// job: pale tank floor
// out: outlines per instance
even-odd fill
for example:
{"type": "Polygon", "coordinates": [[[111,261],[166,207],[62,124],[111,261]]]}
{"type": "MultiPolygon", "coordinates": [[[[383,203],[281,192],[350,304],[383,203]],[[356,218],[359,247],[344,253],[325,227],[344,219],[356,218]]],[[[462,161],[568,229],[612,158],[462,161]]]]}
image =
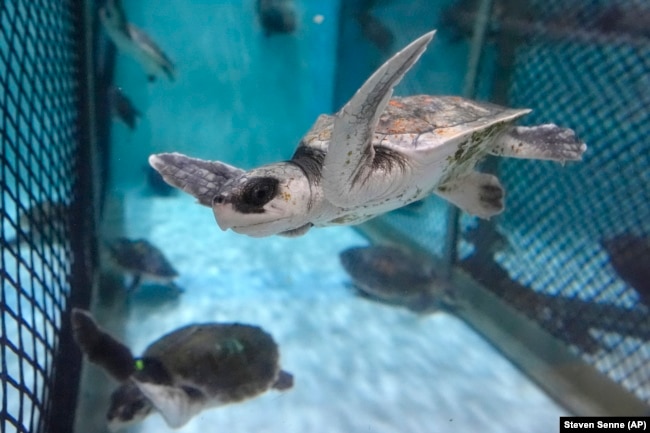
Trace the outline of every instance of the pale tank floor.
{"type": "MultiPolygon", "coordinates": [[[[556,428],[559,416],[567,414],[459,319],[445,313],[420,318],[404,310],[379,305],[354,297],[348,287],[349,279],[338,262],[338,253],[346,248],[368,242],[352,228],[315,229],[304,237],[291,239],[279,237],[256,239],[219,230],[209,210],[193,203],[192,197],[146,198],[139,190],[125,195],[125,236],[146,238],[163,250],[180,274],[177,283],[186,290],[178,299],[164,303],[147,286],[131,297],[124,337],[135,353],[140,353],[153,339],[180,326],[196,321],[238,321],[262,326],[274,336],[281,349],[283,368],[295,374],[295,388],[285,393],[272,391],[254,400],[201,413],[182,430],[189,433],[219,428],[231,432],[329,432],[333,431],[412,432],[464,432],[468,431],[545,433],[556,428]]],[[[140,432],[166,431],[161,416],[153,415],[141,424],[140,432]]]]}

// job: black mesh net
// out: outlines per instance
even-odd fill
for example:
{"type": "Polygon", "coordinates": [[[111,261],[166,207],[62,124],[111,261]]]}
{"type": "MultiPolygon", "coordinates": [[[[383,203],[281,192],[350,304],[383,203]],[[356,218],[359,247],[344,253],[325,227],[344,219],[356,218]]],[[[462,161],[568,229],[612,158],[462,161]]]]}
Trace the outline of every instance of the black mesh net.
{"type": "Polygon", "coordinates": [[[525,124],[555,123],[573,128],[589,147],[582,162],[568,165],[499,159],[499,176],[508,191],[506,212],[492,223],[480,222],[464,216],[460,264],[487,287],[568,345],[587,362],[646,402],[650,402],[650,325],[648,318],[650,283],[650,184],[650,3],[620,0],[603,2],[587,1],[537,1],[514,17],[502,10],[495,26],[501,34],[495,35],[501,64],[508,63],[510,74],[506,85],[509,106],[533,108],[533,112],[524,119],[525,124]]]}
{"type": "MultiPolygon", "coordinates": [[[[57,365],[66,310],[69,306],[74,278],[74,268],[85,262],[73,246],[85,227],[71,228],[75,221],[84,218],[73,213],[80,205],[80,145],[83,132],[80,127],[80,58],[81,46],[79,14],[80,6],[70,1],[8,0],[0,4],[0,225],[2,244],[0,255],[0,366],[1,370],[0,411],[0,429],[3,433],[45,431],[45,415],[50,409],[57,365]]],[[[65,395],[59,395],[59,403],[65,404],[65,395]]]]}
{"type": "MultiPolygon", "coordinates": [[[[494,0],[488,22],[477,97],[516,107],[528,107],[535,110],[523,119],[524,124],[554,123],[573,128],[589,146],[582,162],[565,164],[500,158],[488,161],[483,170],[498,167],[498,174],[507,192],[505,213],[487,222],[461,214],[457,263],[487,288],[563,342],[582,359],[644,401],[650,403],[650,322],[648,316],[650,305],[650,3],[644,0],[538,0],[534,1],[494,0]],[[491,98],[482,89],[492,80],[491,98]]],[[[398,232],[438,256],[444,256],[449,214],[446,203],[433,197],[421,205],[388,214],[383,220],[398,232]]],[[[451,3],[439,22],[438,45],[431,48],[451,53],[458,44],[469,45],[478,16],[479,1],[461,0],[451,3]]],[[[406,93],[435,93],[435,84],[405,77],[406,93]]],[[[427,65],[433,75],[450,61],[427,65]]],[[[410,29],[396,27],[406,34],[410,29]]]]}

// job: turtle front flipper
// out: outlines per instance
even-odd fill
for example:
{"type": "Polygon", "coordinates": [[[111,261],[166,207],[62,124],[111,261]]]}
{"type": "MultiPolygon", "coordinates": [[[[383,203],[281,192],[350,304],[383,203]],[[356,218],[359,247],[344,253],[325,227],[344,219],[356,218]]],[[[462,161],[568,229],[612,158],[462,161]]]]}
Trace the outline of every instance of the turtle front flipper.
{"type": "Polygon", "coordinates": [[[123,382],[129,379],[135,370],[135,361],[129,348],[101,329],[87,311],[75,308],[72,312],[72,326],[74,339],[90,361],[101,366],[113,377],[119,381],[123,382]]]}
{"type": "Polygon", "coordinates": [[[224,183],[230,179],[243,173],[243,170],[218,161],[210,161],[187,157],[179,153],[162,153],[149,156],[149,164],[162,175],[165,182],[194,196],[202,205],[211,207],[213,199],[224,183]]]}
{"type": "MultiPolygon", "coordinates": [[[[365,182],[372,173],[375,156],[375,150],[372,145],[372,139],[380,117],[392,95],[394,87],[417,61],[425,50],[436,31],[432,31],[420,37],[396,54],[379,68],[364,84],[344,107],[336,114],[330,144],[324,161],[323,174],[323,188],[326,199],[333,204],[345,208],[358,203],[360,195],[368,195],[362,189],[372,187],[372,182],[365,182]]],[[[379,192],[375,192],[367,199],[372,200],[379,192]]]]}
{"type": "Polygon", "coordinates": [[[580,160],[587,147],[585,143],[578,139],[574,131],[567,128],[561,128],[554,124],[546,124],[532,127],[515,127],[507,133],[503,135],[490,151],[492,155],[530,159],[550,160],[562,162],[569,160],[580,160]]]}
{"type": "Polygon", "coordinates": [[[135,381],[137,386],[153,405],[161,414],[170,428],[179,428],[186,424],[189,420],[200,412],[204,407],[206,403],[198,401],[202,398],[194,393],[189,393],[182,387],[145,382],[135,381]]]}
{"type": "Polygon", "coordinates": [[[445,182],[437,188],[434,192],[438,195],[449,201],[463,210],[468,213],[486,219],[496,215],[502,212],[504,208],[503,200],[505,193],[498,179],[493,175],[477,172],[471,172],[470,174],[454,180],[445,182]]]}

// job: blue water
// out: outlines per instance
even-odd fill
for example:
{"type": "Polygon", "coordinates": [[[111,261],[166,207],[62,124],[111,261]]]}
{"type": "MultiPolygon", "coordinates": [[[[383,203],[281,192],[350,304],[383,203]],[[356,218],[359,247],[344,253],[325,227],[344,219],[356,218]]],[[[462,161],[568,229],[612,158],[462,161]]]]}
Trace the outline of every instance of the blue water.
{"type": "Polygon", "coordinates": [[[115,81],[144,113],[144,120],[133,134],[120,123],[114,129],[112,170],[115,174],[116,186],[129,186],[142,180],[141,168],[150,152],[177,151],[203,158],[219,159],[246,168],[290,157],[298,142],[319,114],[333,112],[333,81],[337,40],[336,31],[337,1],[297,3],[300,24],[295,34],[265,37],[257,20],[253,1],[237,1],[189,2],[178,0],[162,2],[124,2],[131,21],[145,30],[176,63],[178,74],[177,81],[172,83],[160,79],[154,84],[147,83],[139,64],[127,57],[119,56],[115,81]],[[319,14],[325,17],[321,24],[315,24],[313,17],[319,14]]]}
{"type": "MultiPolygon", "coordinates": [[[[141,170],[151,152],[176,151],[203,158],[220,160],[245,168],[289,158],[301,137],[319,114],[336,111],[335,78],[339,50],[338,1],[297,1],[300,24],[295,34],[265,38],[254,14],[254,1],[125,2],[130,20],[148,32],[177,64],[178,81],[147,83],[139,64],[118,55],[115,81],[145,114],[135,133],[113,121],[111,194],[123,197],[125,236],[147,238],[162,249],[180,272],[178,283],[186,292],[178,299],[154,303],[140,292],[132,295],[125,339],[137,354],[158,336],[188,323],[199,321],[238,321],[257,324],[269,331],[280,345],[283,368],[295,374],[296,386],[285,393],[271,392],[250,402],[205,412],[196,417],[182,431],[226,430],[230,432],[465,432],[469,431],[546,433],[554,430],[562,410],[460,320],[444,313],[423,317],[356,298],[349,289],[350,281],[337,260],[340,250],[368,242],[352,228],[313,229],[305,237],[256,239],[218,230],[210,211],[183,194],[168,199],[148,195],[141,170]],[[317,14],[325,19],[319,24],[313,19],[317,14]]],[[[398,91],[403,92],[460,93],[467,46],[448,50],[433,43],[432,50],[398,91]],[[458,68],[456,76],[434,71],[440,68],[458,68]]],[[[395,50],[434,25],[426,19],[403,24],[411,9],[396,2],[377,9],[389,25],[407,28],[396,41],[395,50]]],[[[162,419],[157,414],[144,421],[141,431],[166,431],[162,419]]],[[[363,74],[352,70],[347,87],[339,88],[339,100],[363,74]]],[[[434,226],[444,229],[444,219],[434,226]]]]}

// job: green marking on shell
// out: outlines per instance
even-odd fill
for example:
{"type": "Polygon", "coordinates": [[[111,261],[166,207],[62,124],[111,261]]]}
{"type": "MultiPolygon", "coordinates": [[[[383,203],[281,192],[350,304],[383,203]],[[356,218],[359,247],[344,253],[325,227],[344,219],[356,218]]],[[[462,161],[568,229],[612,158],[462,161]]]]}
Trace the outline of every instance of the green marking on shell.
{"type": "Polygon", "coordinates": [[[142,359],[137,359],[135,362],[135,369],[138,371],[142,371],[144,368],[144,363],[142,359]]]}
{"type": "Polygon", "coordinates": [[[223,342],[219,347],[223,349],[228,354],[235,354],[240,353],[244,350],[244,346],[237,338],[231,338],[233,339],[228,339],[223,342]]]}

